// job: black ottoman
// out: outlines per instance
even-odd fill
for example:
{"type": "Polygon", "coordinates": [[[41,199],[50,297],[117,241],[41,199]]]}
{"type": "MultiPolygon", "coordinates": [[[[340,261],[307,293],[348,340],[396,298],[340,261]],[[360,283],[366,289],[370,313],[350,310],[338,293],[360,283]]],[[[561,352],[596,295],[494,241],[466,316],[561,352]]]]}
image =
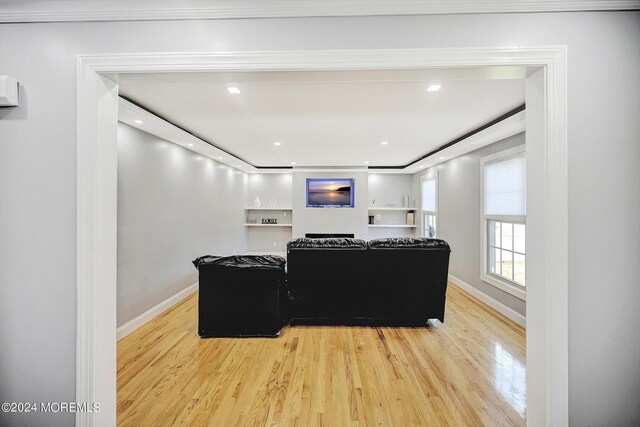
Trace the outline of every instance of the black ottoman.
{"type": "Polygon", "coordinates": [[[278,256],[241,255],[225,257],[205,256],[192,261],[199,271],[199,319],[198,332],[201,337],[273,337],[278,336],[283,325],[283,302],[286,294],[285,285],[285,259],[278,256]]]}

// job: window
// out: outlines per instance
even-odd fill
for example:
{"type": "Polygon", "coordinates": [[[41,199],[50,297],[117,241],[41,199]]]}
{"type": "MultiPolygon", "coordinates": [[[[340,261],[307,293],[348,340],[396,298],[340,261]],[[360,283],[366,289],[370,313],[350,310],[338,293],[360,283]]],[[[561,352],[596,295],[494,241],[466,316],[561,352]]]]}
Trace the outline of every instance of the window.
{"type": "Polygon", "coordinates": [[[526,158],[523,146],[481,158],[482,180],[482,252],[482,280],[520,298],[525,300],[526,269],[526,158]]]}
{"type": "Polygon", "coordinates": [[[488,225],[489,243],[488,241],[489,258],[488,269],[489,273],[523,286],[525,285],[525,224],[512,222],[489,220],[488,225]]]}
{"type": "Polygon", "coordinates": [[[423,237],[435,238],[437,234],[437,181],[435,176],[426,176],[422,178],[422,202],[423,224],[423,237]]]}

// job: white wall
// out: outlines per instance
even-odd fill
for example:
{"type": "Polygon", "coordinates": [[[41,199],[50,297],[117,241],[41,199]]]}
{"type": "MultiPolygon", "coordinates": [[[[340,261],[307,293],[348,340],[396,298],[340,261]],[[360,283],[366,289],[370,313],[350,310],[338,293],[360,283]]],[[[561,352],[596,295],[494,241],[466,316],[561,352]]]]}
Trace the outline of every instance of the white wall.
{"type": "MultiPolygon", "coordinates": [[[[404,207],[404,197],[409,196],[409,207],[413,207],[417,206],[416,199],[413,194],[412,183],[412,175],[408,174],[390,174],[370,173],[368,181],[369,199],[368,203],[370,207],[385,207],[388,205],[395,205],[395,207],[404,207]]],[[[388,237],[411,237],[416,235],[417,228],[376,228],[370,227],[368,230],[368,239],[374,239],[388,237]]],[[[381,215],[380,224],[406,224],[406,211],[370,211],[367,215],[381,215]]]]}
{"type": "MultiPolygon", "coordinates": [[[[288,173],[280,174],[261,174],[257,173],[249,175],[246,207],[254,207],[255,198],[260,198],[261,207],[269,207],[272,200],[277,207],[292,208],[292,174],[288,173]]],[[[292,237],[292,227],[270,227],[266,228],[256,227],[247,227],[247,248],[250,253],[275,253],[281,255],[286,254],[286,244],[292,237]]],[[[279,211],[267,211],[253,210],[247,212],[247,217],[252,216],[259,224],[262,218],[276,218],[279,224],[292,224],[292,211],[285,210],[279,211]]]]}
{"type": "Polygon", "coordinates": [[[355,238],[367,240],[367,217],[368,183],[367,172],[293,172],[293,238],[304,237],[306,233],[353,233],[355,238]],[[351,178],[355,180],[354,196],[355,208],[306,208],[306,178],[351,178]]]}
{"type": "Polygon", "coordinates": [[[412,184],[413,175],[409,174],[390,174],[370,173],[368,181],[369,199],[368,203],[370,207],[384,207],[388,205],[394,205],[397,207],[404,207],[403,202],[404,197],[408,195],[410,207],[415,207],[417,203],[413,193],[412,184]]]}
{"type": "Polygon", "coordinates": [[[481,261],[480,244],[481,238],[480,215],[481,210],[480,167],[480,158],[501,151],[525,144],[525,135],[521,133],[440,164],[414,175],[413,183],[416,199],[420,200],[421,177],[428,174],[437,174],[438,194],[438,237],[447,241],[452,249],[450,260],[449,273],[462,280],[492,298],[523,315],[527,312],[525,302],[504,291],[484,282],[480,279],[481,269],[481,261]]]}
{"type": "Polygon", "coordinates": [[[291,173],[273,174],[254,173],[249,175],[248,180],[248,188],[246,202],[246,207],[254,207],[254,202],[256,198],[260,199],[262,207],[269,207],[269,200],[275,200],[277,207],[292,208],[292,183],[293,181],[291,173]]]}
{"type": "Polygon", "coordinates": [[[118,128],[118,245],[117,326],[122,325],[197,281],[197,272],[191,261],[199,256],[207,254],[225,255],[246,252],[246,231],[244,225],[244,204],[246,191],[247,175],[227,166],[120,122],[118,128]]]}
{"type": "MultiPolygon", "coordinates": [[[[568,45],[569,267],[569,375],[570,423],[577,426],[639,424],[640,410],[635,398],[640,394],[640,340],[635,339],[640,318],[640,288],[637,283],[640,272],[640,222],[636,219],[640,208],[640,120],[640,82],[637,77],[640,66],[640,12],[597,12],[589,13],[559,13],[416,16],[242,20],[87,23],[0,24],[0,73],[13,75],[21,81],[21,107],[0,110],[0,385],[0,401],[73,401],[75,396],[76,282],[76,155],[76,67],[78,54],[157,52],[393,48],[439,48],[568,45]]],[[[72,425],[73,415],[29,414],[0,414],[0,424],[72,425]]]]}
{"type": "MultiPolygon", "coordinates": [[[[252,207],[256,197],[260,199],[262,207],[267,207],[270,199],[276,199],[278,207],[295,207],[294,212],[250,210],[247,216],[251,216],[259,222],[262,217],[278,218],[278,223],[292,223],[294,227],[293,235],[300,237],[306,233],[319,232],[333,233],[337,232],[352,233],[364,239],[414,235],[415,229],[393,228],[366,228],[368,213],[363,213],[376,199],[376,206],[385,206],[392,203],[401,208],[405,194],[412,197],[412,174],[368,174],[366,185],[362,185],[362,178],[366,173],[356,174],[339,172],[331,173],[310,173],[298,172],[294,174],[250,174],[246,202],[248,207],[252,207]],[[356,205],[354,209],[347,208],[335,209],[316,209],[306,208],[306,177],[357,177],[355,193],[356,205]]],[[[248,251],[254,253],[286,253],[286,244],[292,237],[292,228],[271,228],[247,227],[247,243],[248,251]]],[[[380,212],[383,216],[382,223],[405,223],[406,219],[405,212],[386,212],[380,212]]]]}

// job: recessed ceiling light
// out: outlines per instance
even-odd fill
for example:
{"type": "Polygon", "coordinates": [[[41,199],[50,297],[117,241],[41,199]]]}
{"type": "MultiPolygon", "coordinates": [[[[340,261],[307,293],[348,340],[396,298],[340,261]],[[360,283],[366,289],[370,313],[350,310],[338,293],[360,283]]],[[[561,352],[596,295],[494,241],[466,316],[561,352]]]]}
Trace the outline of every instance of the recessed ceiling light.
{"type": "Polygon", "coordinates": [[[364,164],[367,165],[369,164],[369,161],[365,161],[364,164]]]}
{"type": "Polygon", "coordinates": [[[238,94],[240,93],[240,89],[239,88],[234,86],[229,86],[231,87],[227,87],[228,92],[232,94],[238,94]]]}
{"type": "Polygon", "coordinates": [[[435,92],[439,90],[443,86],[439,84],[433,84],[428,86],[427,91],[431,92],[435,92]]]}
{"type": "Polygon", "coordinates": [[[222,157],[218,157],[219,160],[222,160],[224,158],[222,157]]]}
{"type": "Polygon", "coordinates": [[[193,147],[194,145],[190,143],[188,145],[189,147],[193,147]]]}
{"type": "Polygon", "coordinates": [[[444,157],[440,157],[440,160],[444,160],[446,158],[444,157]]]}
{"type": "Polygon", "coordinates": [[[291,162],[292,165],[296,165],[296,162],[294,161],[291,162]]]}
{"type": "Polygon", "coordinates": [[[388,145],[388,141],[383,141],[379,144],[384,145],[388,145]]]}
{"type": "Polygon", "coordinates": [[[281,144],[281,142],[277,141],[275,141],[274,144],[276,146],[280,146],[281,144]]]}
{"type": "Polygon", "coordinates": [[[144,122],[141,120],[137,119],[133,121],[138,124],[142,124],[144,122]]]}
{"type": "Polygon", "coordinates": [[[242,168],[242,165],[237,165],[238,168],[242,168]]]}

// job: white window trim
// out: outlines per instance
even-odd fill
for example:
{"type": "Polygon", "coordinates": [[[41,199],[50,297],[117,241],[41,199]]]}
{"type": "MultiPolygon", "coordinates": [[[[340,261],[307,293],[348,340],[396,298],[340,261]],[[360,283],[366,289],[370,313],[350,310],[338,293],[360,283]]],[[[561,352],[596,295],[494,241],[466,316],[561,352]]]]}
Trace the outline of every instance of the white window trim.
{"type": "Polygon", "coordinates": [[[433,216],[435,216],[436,220],[435,235],[437,236],[434,238],[438,238],[438,221],[437,210],[436,212],[430,211],[422,211],[422,237],[428,237],[425,232],[427,221],[425,221],[425,217],[428,215],[433,216]]]}
{"type": "Polygon", "coordinates": [[[440,225],[439,210],[439,182],[438,171],[433,172],[429,172],[425,174],[420,177],[420,186],[419,190],[420,198],[420,213],[421,229],[420,233],[422,237],[426,237],[424,232],[425,228],[425,218],[424,218],[426,214],[435,215],[436,219],[436,237],[440,236],[438,229],[440,225]],[[432,179],[435,179],[435,192],[436,208],[435,212],[431,211],[427,211],[423,210],[424,203],[423,202],[423,181],[432,179]]]}
{"type": "Polygon", "coordinates": [[[481,158],[480,163],[480,222],[481,238],[480,277],[483,282],[487,283],[520,299],[526,302],[526,288],[506,279],[502,279],[487,272],[488,260],[488,220],[493,220],[509,222],[522,222],[526,224],[526,216],[506,216],[494,215],[486,216],[484,213],[484,168],[487,163],[491,163],[497,160],[504,160],[526,154],[525,144],[516,147],[498,152],[481,158]]]}

